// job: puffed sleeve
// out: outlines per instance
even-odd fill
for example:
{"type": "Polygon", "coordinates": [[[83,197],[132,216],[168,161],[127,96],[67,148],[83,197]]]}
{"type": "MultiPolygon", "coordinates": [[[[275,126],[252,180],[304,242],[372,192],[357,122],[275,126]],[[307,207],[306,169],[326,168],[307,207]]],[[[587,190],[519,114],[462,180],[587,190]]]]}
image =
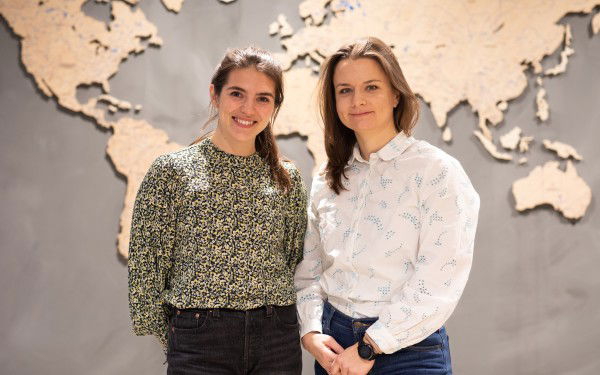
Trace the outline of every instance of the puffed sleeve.
{"type": "Polygon", "coordinates": [[[176,213],[173,203],[174,170],[170,164],[168,156],[164,155],[155,160],[143,180],[138,191],[134,206],[129,247],[128,273],[129,277],[129,305],[133,328],[133,332],[137,335],[155,335],[165,347],[168,327],[167,314],[161,295],[165,288],[171,265],[171,255],[175,237],[176,213]]]}
{"type": "Polygon", "coordinates": [[[394,292],[391,304],[382,309],[377,320],[366,332],[372,338],[384,353],[391,353],[408,346],[418,343],[433,333],[445,323],[455,308],[467,282],[472,262],[475,234],[480,203],[479,197],[458,161],[452,159],[434,163],[424,180],[425,188],[417,204],[420,211],[419,234],[415,272],[402,288],[394,292]]]}

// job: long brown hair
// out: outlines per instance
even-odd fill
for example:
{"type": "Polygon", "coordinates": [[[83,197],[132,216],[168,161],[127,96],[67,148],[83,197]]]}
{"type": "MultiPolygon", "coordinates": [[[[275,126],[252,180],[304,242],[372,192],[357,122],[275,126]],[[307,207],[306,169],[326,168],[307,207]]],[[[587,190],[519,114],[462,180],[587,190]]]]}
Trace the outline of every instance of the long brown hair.
{"type": "MultiPolygon", "coordinates": [[[[281,164],[279,150],[272,130],[273,124],[281,107],[284,98],[283,89],[283,75],[282,68],[268,51],[250,45],[250,47],[235,49],[229,49],[216,69],[211,79],[215,94],[218,98],[228,80],[230,72],[236,69],[242,69],[252,67],[269,77],[275,85],[274,112],[266,128],[256,136],[255,145],[258,155],[268,163],[271,177],[280,189],[287,191],[291,188],[291,181],[289,173],[281,164]]],[[[211,114],[205,124],[204,128],[218,117],[218,112],[211,102],[211,114]]],[[[203,135],[195,140],[192,144],[198,143],[208,135],[203,135]]]]}
{"type": "Polygon", "coordinates": [[[333,78],[336,66],[341,60],[348,59],[369,58],[374,60],[381,66],[389,80],[393,90],[401,96],[398,104],[393,111],[394,125],[397,130],[404,132],[407,136],[411,135],[419,115],[419,103],[417,98],[410,88],[403,74],[397,59],[390,48],[380,39],[373,37],[367,37],[343,46],[327,58],[322,66],[319,82],[319,107],[324,126],[325,149],[328,157],[325,173],[327,183],[336,194],[345,189],[342,184],[342,176],[346,179],[345,170],[356,142],[356,137],[353,131],[344,125],[337,114],[333,78]]]}

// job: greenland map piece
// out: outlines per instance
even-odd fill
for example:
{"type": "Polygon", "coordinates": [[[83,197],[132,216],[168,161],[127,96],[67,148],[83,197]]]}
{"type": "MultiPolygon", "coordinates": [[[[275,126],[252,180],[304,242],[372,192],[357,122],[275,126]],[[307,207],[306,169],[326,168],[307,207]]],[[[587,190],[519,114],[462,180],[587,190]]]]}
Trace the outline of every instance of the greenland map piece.
{"type": "Polygon", "coordinates": [[[111,3],[111,11],[113,19],[108,25],[84,14],[80,8],[86,0],[63,1],[59,0],[48,0],[43,2],[28,0],[1,0],[0,5],[0,14],[4,17],[11,28],[21,39],[21,59],[25,68],[33,77],[38,88],[47,96],[56,98],[59,105],[72,111],[82,113],[96,120],[99,125],[109,127],[104,110],[96,107],[99,98],[90,98],[87,103],[80,103],[76,96],[78,86],[100,85],[105,94],[110,91],[108,79],[116,73],[121,62],[133,53],[142,53],[149,44],[161,45],[162,41],[158,36],[156,27],[147,20],[139,8],[134,10],[124,2],[116,1],[111,3]],[[146,44],[142,39],[149,39],[146,44]]]}
{"type": "MultiPolygon", "coordinates": [[[[307,0],[299,5],[300,16],[318,20],[309,21],[291,37],[279,40],[285,51],[277,56],[286,69],[290,69],[294,61],[308,54],[326,57],[343,44],[366,35],[375,35],[392,45],[412,89],[429,103],[436,123],[443,129],[448,112],[462,102],[466,102],[479,117],[480,134],[492,142],[488,124],[499,124],[505,116],[497,103],[513,99],[521,95],[528,83],[525,73],[529,66],[534,66],[541,73],[541,59],[563,47],[569,29],[557,23],[569,12],[590,13],[600,0],[515,0],[497,1],[454,0],[447,7],[434,0],[379,0],[361,1],[339,0],[325,1],[307,0]],[[335,11],[335,15],[320,12],[327,6],[335,11]],[[327,14],[331,22],[321,24],[322,14],[327,14]]],[[[315,126],[300,109],[293,118],[294,123],[286,125],[307,136],[309,126],[315,126]]],[[[290,100],[283,105],[296,106],[290,100]]],[[[317,166],[325,160],[315,160],[317,166]]],[[[313,154],[321,153],[312,149],[313,154]]]]}
{"type": "Polygon", "coordinates": [[[500,142],[503,148],[510,150],[515,150],[520,141],[520,138],[522,130],[521,131],[520,127],[517,126],[503,136],[500,137],[500,142]]]}
{"type": "Polygon", "coordinates": [[[124,205],[120,218],[120,231],[118,235],[118,252],[127,258],[133,206],[138,189],[144,176],[154,159],[160,155],[183,148],[183,146],[169,141],[168,135],[162,130],[153,127],[145,121],[125,117],[112,124],[114,133],[108,142],[107,151],[118,172],[127,178],[127,184],[124,205]]]}
{"type": "Polygon", "coordinates": [[[163,4],[167,9],[176,13],[177,13],[181,10],[183,3],[186,0],[161,0],[163,4]]]}
{"type": "Polygon", "coordinates": [[[518,180],[513,183],[512,192],[516,202],[515,208],[519,211],[523,211],[547,204],[552,206],[555,210],[560,211],[565,218],[575,220],[583,217],[591,201],[591,189],[578,174],[572,162],[568,160],[565,172],[559,169],[559,162],[555,161],[548,162],[542,166],[538,166],[533,169],[527,177],[518,180]]]}
{"type": "Polygon", "coordinates": [[[543,142],[543,146],[547,149],[556,152],[558,156],[564,159],[571,157],[579,161],[583,160],[582,156],[575,150],[575,148],[567,144],[559,142],[558,141],[554,142],[544,139],[543,142]]]}

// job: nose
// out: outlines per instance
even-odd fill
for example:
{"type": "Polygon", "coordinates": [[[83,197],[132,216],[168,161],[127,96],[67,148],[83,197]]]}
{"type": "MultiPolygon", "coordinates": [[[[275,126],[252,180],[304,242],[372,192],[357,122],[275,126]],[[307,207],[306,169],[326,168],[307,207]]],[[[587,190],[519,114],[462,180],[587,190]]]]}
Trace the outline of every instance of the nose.
{"type": "Polygon", "coordinates": [[[254,114],[255,109],[254,105],[254,101],[249,99],[247,99],[243,101],[243,102],[240,109],[241,109],[242,113],[249,115],[254,114]]]}
{"type": "Polygon", "coordinates": [[[358,91],[357,91],[353,94],[352,101],[352,105],[355,107],[366,104],[365,103],[365,99],[362,93],[358,91]]]}

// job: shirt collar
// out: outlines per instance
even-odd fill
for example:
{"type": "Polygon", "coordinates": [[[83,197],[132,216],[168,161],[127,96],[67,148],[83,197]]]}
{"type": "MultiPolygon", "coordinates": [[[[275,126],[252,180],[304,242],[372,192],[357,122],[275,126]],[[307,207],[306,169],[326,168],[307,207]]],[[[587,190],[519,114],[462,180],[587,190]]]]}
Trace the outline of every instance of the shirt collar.
{"type": "MultiPolygon", "coordinates": [[[[413,137],[407,137],[404,132],[399,132],[395,137],[390,140],[387,144],[374,154],[380,159],[386,161],[392,160],[402,154],[413,142],[413,137]]],[[[361,156],[357,142],[354,147],[352,155],[349,161],[351,164],[354,160],[365,163],[369,163],[361,156]]]]}

